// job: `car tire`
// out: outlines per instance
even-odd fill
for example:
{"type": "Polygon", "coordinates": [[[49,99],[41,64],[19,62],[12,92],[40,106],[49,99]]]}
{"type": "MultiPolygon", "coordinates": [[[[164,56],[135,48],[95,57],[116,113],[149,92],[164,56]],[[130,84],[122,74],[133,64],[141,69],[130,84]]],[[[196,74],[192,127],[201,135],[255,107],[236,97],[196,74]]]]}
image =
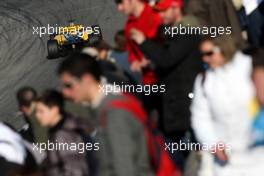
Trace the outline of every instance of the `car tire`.
{"type": "Polygon", "coordinates": [[[48,40],[47,45],[48,57],[46,58],[50,59],[54,59],[59,57],[59,46],[57,40],[48,40]]]}

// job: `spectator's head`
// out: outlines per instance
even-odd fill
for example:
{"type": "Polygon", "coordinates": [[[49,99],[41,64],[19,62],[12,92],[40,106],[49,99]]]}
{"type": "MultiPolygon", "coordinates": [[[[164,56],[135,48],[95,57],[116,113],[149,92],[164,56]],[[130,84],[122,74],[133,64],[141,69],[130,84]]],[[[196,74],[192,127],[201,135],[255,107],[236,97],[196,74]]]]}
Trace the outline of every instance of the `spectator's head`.
{"type": "Polygon", "coordinates": [[[37,96],[37,93],[33,88],[29,87],[24,87],[20,89],[19,89],[17,93],[17,99],[20,111],[22,111],[26,116],[30,116],[33,110],[32,105],[33,102],[37,96]]]}
{"type": "Polygon", "coordinates": [[[160,15],[163,20],[163,23],[167,25],[173,25],[181,21],[182,17],[183,0],[160,0],[156,5],[154,8],[155,9],[158,11],[159,11],[160,15]]]}
{"type": "Polygon", "coordinates": [[[109,55],[109,52],[111,49],[110,45],[105,41],[103,41],[103,40],[99,42],[95,47],[98,52],[98,56],[97,57],[102,60],[104,60],[108,59],[109,55]]]}
{"type": "Polygon", "coordinates": [[[64,111],[64,102],[63,95],[60,93],[54,90],[46,90],[41,96],[36,99],[36,116],[42,126],[48,127],[52,127],[56,125],[63,117],[64,111]]]}
{"type": "Polygon", "coordinates": [[[102,40],[98,42],[93,45],[90,46],[83,49],[82,52],[83,53],[87,54],[91,56],[101,60],[105,60],[109,58],[109,52],[112,48],[111,47],[106,41],[102,40]]]}
{"type": "Polygon", "coordinates": [[[254,55],[254,64],[253,79],[256,89],[257,96],[259,101],[262,106],[264,106],[264,49],[261,50],[260,49],[256,55],[254,55]]]}
{"type": "Polygon", "coordinates": [[[115,49],[119,51],[126,51],[126,39],[124,30],[121,30],[117,32],[114,38],[115,42],[115,49]]]}
{"type": "Polygon", "coordinates": [[[132,15],[136,16],[140,15],[142,8],[143,7],[144,9],[144,6],[145,0],[115,0],[115,1],[117,5],[118,11],[119,11],[126,15],[132,15]]]}
{"type": "Polygon", "coordinates": [[[233,57],[236,51],[236,48],[233,39],[229,36],[220,36],[215,38],[207,37],[206,38],[202,40],[200,47],[201,52],[203,61],[208,64],[210,68],[215,68],[220,67],[224,65],[233,59],[233,57]]]}
{"type": "Polygon", "coordinates": [[[66,97],[75,101],[76,102],[89,102],[93,100],[93,99],[97,94],[99,90],[100,81],[101,73],[101,69],[99,64],[96,60],[96,59],[88,55],[80,53],[74,53],[74,54],[70,56],[63,61],[59,67],[58,72],[60,76],[63,86],[63,93],[66,97]]]}

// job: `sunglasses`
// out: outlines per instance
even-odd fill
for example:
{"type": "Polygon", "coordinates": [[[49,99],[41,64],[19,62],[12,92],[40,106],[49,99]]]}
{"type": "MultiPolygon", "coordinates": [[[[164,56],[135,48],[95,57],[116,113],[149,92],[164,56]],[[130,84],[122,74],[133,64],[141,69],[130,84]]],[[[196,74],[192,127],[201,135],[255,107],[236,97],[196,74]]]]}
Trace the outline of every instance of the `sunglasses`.
{"type": "Polygon", "coordinates": [[[70,82],[65,82],[62,84],[62,88],[70,89],[73,88],[74,85],[78,82],[80,81],[78,79],[74,79],[70,82]]]}
{"type": "Polygon", "coordinates": [[[204,56],[211,56],[215,53],[213,51],[209,51],[207,52],[202,52],[201,55],[204,56]]]}
{"type": "Polygon", "coordinates": [[[74,86],[73,85],[72,83],[63,83],[62,86],[63,88],[70,89],[74,86]]]}
{"type": "Polygon", "coordinates": [[[209,57],[216,53],[219,53],[220,52],[220,48],[218,47],[214,47],[211,51],[201,52],[201,55],[204,56],[208,56],[209,57]]]}

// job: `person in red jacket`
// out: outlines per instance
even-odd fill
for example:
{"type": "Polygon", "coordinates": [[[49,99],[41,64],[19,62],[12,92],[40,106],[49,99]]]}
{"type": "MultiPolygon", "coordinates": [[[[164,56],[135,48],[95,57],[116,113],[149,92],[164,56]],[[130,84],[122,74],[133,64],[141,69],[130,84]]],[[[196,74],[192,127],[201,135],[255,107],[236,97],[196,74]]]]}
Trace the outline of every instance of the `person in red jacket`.
{"type": "MultiPolygon", "coordinates": [[[[153,85],[158,83],[158,79],[154,69],[155,66],[143,54],[139,48],[139,45],[131,39],[131,29],[135,28],[142,31],[147,38],[152,40],[156,39],[157,40],[159,39],[158,35],[160,26],[162,22],[160,17],[158,13],[152,9],[146,0],[115,0],[118,10],[124,14],[128,16],[128,19],[125,26],[125,34],[127,41],[127,49],[129,56],[130,69],[134,72],[138,72],[142,73],[142,81],[144,85],[153,85]]],[[[160,95],[152,93],[153,94],[147,95],[147,96],[143,94],[143,100],[145,108],[149,114],[161,114],[160,110],[162,105],[160,104],[161,100],[160,99],[160,95]]]]}
{"type": "Polygon", "coordinates": [[[146,0],[116,0],[118,10],[128,16],[128,19],[125,28],[125,33],[127,40],[127,49],[129,53],[129,61],[131,65],[131,71],[142,71],[143,75],[143,82],[148,85],[157,83],[157,78],[155,74],[153,69],[151,68],[150,63],[140,50],[138,46],[131,38],[131,28],[135,28],[143,32],[147,38],[152,39],[156,39],[159,28],[162,22],[159,14],[154,11],[148,4],[146,0]]]}

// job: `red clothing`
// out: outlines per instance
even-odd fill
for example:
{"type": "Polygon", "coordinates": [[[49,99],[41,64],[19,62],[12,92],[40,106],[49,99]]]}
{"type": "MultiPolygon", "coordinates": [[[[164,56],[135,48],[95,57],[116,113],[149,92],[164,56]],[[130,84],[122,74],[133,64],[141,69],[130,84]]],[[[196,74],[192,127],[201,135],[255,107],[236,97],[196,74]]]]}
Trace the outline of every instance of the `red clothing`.
{"type": "MultiPolygon", "coordinates": [[[[141,61],[144,56],[135,42],[131,40],[130,35],[130,31],[133,27],[143,32],[148,39],[154,39],[157,37],[157,33],[162,21],[158,13],[156,13],[146,2],[145,5],[144,9],[142,13],[139,17],[130,16],[128,19],[125,29],[125,33],[127,40],[127,48],[129,55],[129,62],[131,63],[136,60],[141,61]]],[[[152,84],[157,82],[157,79],[153,70],[149,68],[147,68],[143,70],[143,77],[144,81],[142,81],[146,84],[152,84]]]]}

